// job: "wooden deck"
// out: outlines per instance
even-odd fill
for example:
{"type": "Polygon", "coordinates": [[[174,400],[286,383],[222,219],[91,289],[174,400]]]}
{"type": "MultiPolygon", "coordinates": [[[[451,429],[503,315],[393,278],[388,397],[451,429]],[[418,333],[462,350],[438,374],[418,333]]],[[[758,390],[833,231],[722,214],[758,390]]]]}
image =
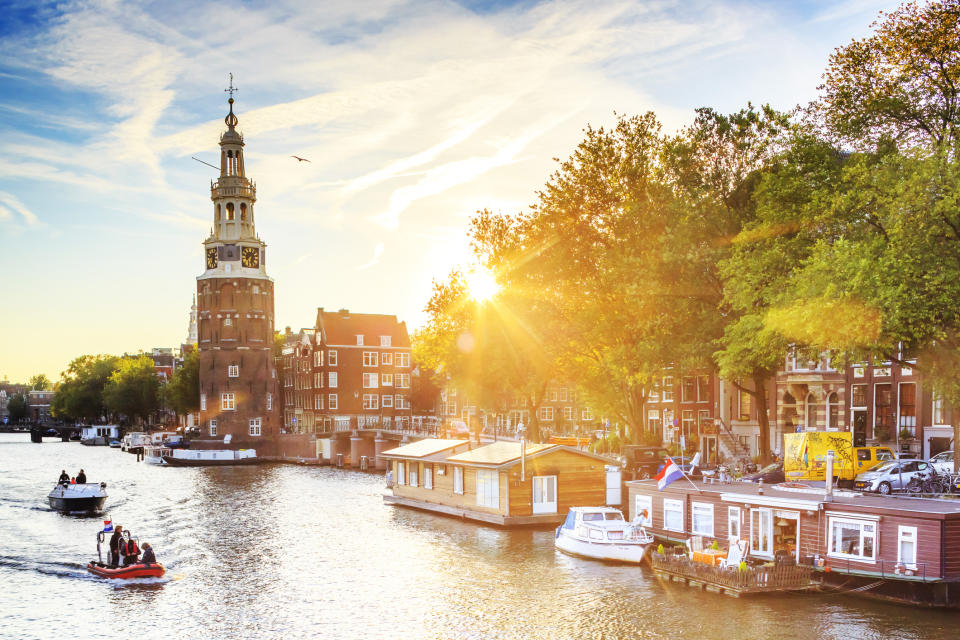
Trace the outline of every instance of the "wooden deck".
{"type": "Polygon", "coordinates": [[[656,575],[666,580],[685,583],[689,586],[735,597],[777,592],[806,590],[818,586],[813,580],[813,568],[793,565],[782,565],[755,567],[748,567],[745,571],[715,567],[705,564],[692,562],[684,555],[664,555],[653,553],[651,557],[651,565],[656,575]]]}
{"type": "Polygon", "coordinates": [[[385,504],[403,506],[486,523],[504,527],[549,526],[556,526],[564,521],[566,514],[549,514],[525,516],[506,516],[496,513],[484,512],[455,506],[423,501],[391,494],[383,494],[383,500],[385,504]]]}

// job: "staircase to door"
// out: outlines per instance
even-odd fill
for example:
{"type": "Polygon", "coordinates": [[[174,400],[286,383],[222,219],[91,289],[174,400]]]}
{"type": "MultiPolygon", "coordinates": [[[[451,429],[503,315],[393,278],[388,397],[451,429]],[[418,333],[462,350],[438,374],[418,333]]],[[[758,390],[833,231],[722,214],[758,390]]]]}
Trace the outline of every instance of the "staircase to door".
{"type": "Polygon", "coordinates": [[[724,429],[720,429],[718,437],[718,445],[723,456],[728,460],[735,460],[743,458],[749,459],[752,457],[748,448],[744,446],[736,436],[724,429]]]}

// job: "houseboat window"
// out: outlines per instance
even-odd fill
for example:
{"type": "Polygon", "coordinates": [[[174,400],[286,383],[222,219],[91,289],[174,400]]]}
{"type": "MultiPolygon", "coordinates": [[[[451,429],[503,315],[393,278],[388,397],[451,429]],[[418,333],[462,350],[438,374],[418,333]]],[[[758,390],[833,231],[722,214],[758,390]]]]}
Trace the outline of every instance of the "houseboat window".
{"type": "Polygon", "coordinates": [[[453,493],[462,495],[464,493],[463,474],[463,468],[458,466],[453,466],[453,493]]]}
{"type": "Polygon", "coordinates": [[[772,539],[772,510],[763,508],[751,510],[751,545],[752,553],[762,556],[773,556],[772,539]]]}
{"type": "Polygon", "coordinates": [[[495,470],[483,469],[477,469],[477,505],[493,508],[499,508],[499,472],[495,470]]]}
{"type": "Polygon", "coordinates": [[[692,533],[712,537],[714,536],[713,505],[708,503],[698,503],[694,502],[691,507],[692,525],[692,533]]]}
{"type": "Polygon", "coordinates": [[[405,485],[405,464],[402,462],[397,462],[397,484],[401,486],[405,485]]]}
{"type": "Polygon", "coordinates": [[[682,532],[684,530],[683,523],[683,503],[678,500],[664,499],[663,503],[664,513],[664,529],[669,530],[682,532]]]}
{"type": "Polygon", "coordinates": [[[738,541],[741,535],[741,513],[739,507],[728,507],[728,538],[732,541],[738,541]]]}
{"type": "Polygon", "coordinates": [[[433,488],[433,469],[429,466],[425,466],[423,473],[424,488],[432,490],[433,488]]]}
{"type": "Polygon", "coordinates": [[[634,518],[638,520],[642,526],[649,527],[653,527],[653,522],[652,497],[644,495],[635,495],[635,505],[634,518]]]}
{"type": "Polygon", "coordinates": [[[915,568],[916,560],[916,551],[917,527],[898,526],[898,563],[906,565],[910,568],[915,568]]]}
{"type": "Polygon", "coordinates": [[[409,486],[414,487],[418,487],[418,474],[416,469],[411,464],[408,474],[409,486]]]}
{"type": "Polygon", "coordinates": [[[872,562],[875,560],[876,523],[850,519],[830,517],[830,540],[829,555],[855,559],[872,562]]]}

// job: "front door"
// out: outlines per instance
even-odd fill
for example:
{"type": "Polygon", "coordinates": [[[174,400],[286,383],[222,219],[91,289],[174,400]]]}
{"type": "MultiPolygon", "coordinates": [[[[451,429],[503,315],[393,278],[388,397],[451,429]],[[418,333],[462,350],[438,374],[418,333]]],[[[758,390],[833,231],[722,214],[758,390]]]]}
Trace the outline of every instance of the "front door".
{"type": "Polygon", "coordinates": [[[866,434],[867,422],[867,415],[865,411],[853,411],[853,446],[858,447],[866,446],[867,432],[866,434]]]}
{"type": "Polygon", "coordinates": [[[556,476],[533,476],[532,481],[533,499],[532,510],[533,514],[542,514],[557,513],[557,480],[556,476]]]}
{"type": "Polygon", "coordinates": [[[750,554],[759,556],[773,558],[773,525],[772,510],[768,508],[751,509],[751,537],[750,554]]]}

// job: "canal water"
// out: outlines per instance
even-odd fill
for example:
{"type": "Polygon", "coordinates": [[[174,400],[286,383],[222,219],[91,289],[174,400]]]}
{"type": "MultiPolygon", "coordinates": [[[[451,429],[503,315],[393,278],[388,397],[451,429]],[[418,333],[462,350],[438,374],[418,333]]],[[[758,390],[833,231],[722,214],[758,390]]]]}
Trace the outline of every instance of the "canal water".
{"type": "Polygon", "coordinates": [[[771,639],[958,638],[960,613],[919,610],[834,594],[796,595],[737,600],[658,581],[646,568],[615,566],[569,557],[553,550],[553,531],[501,530],[382,504],[383,476],[335,469],[286,465],[191,469],[165,468],[136,462],[135,456],[113,449],[47,440],[32,445],[27,434],[0,434],[0,639],[306,638],[515,638],[548,639],[651,638],[771,639]],[[62,468],[74,475],[83,467],[90,481],[107,481],[109,516],[152,545],[169,572],[165,578],[129,584],[101,580],[85,572],[86,563],[96,555],[96,535],[102,519],[60,515],[49,508],[45,500],[62,468]]]}

